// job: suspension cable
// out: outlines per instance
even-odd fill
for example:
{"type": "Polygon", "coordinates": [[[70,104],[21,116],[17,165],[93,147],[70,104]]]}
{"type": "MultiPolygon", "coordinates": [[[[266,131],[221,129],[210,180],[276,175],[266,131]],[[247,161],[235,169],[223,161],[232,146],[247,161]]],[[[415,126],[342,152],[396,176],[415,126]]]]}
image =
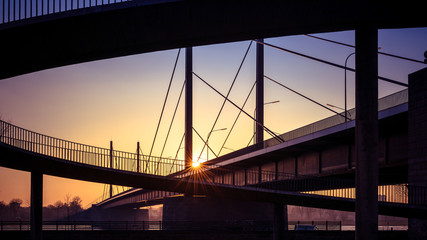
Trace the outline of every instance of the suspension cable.
{"type": "Polygon", "coordinates": [[[195,73],[193,71],[193,74],[217,93],[224,98],[229,102],[235,107],[237,108],[254,121],[255,121],[257,125],[261,126],[265,131],[280,142],[285,142],[281,137],[277,135],[272,131],[268,128],[262,124],[249,114],[238,106],[232,101],[225,96],[212,86],[199,76],[195,73]]]}
{"type": "MultiPolygon", "coordinates": [[[[233,124],[228,133],[227,137],[226,137],[222,146],[218,154],[219,156],[226,143],[231,133],[234,128],[235,125],[241,114],[241,111],[239,111],[237,116],[233,124]]],[[[256,82],[255,82],[252,87],[242,106],[242,108],[243,110],[249,98],[252,93],[252,92],[256,85],[256,82]]]]}
{"type": "MultiPolygon", "coordinates": [[[[149,157],[151,156],[152,152],[156,139],[159,128],[162,118],[165,107],[170,90],[173,79],[175,72],[181,49],[179,49],[177,55],[172,73],[167,91],[164,103],[163,104],[163,105],[158,123],[153,141],[152,145],[150,150],[149,157]]],[[[148,167],[148,163],[147,161],[147,165],[148,167]]]]}
{"type": "Polygon", "coordinates": [[[322,107],[339,115],[348,120],[352,120],[351,119],[342,114],[337,112],[330,108],[308,97],[290,88],[275,80],[269,77],[264,75],[265,78],[277,84],[302,97],[322,107]]]}
{"type": "MultiPolygon", "coordinates": [[[[356,46],[340,42],[320,37],[307,34],[305,34],[305,36],[320,40],[337,44],[353,48],[356,48],[356,46]]],[[[378,54],[379,54],[392,57],[401,59],[418,63],[425,64],[423,61],[418,60],[409,58],[396,55],[388,53],[382,52],[379,51],[378,54]]]]}
{"type": "MultiPolygon", "coordinates": [[[[242,67],[244,63],[250,49],[253,42],[254,41],[250,41],[248,48],[247,48],[243,58],[235,75],[231,85],[227,93],[226,97],[228,98],[235,83],[242,67]]],[[[210,137],[212,133],[213,132],[219,118],[227,101],[224,98],[224,100],[211,129],[207,137],[207,142],[209,142],[210,137]]],[[[204,146],[203,146],[198,158],[199,160],[207,143],[205,142],[204,146]]]]}
{"type": "MultiPolygon", "coordinates": [[[[287,49],[270,44],[269,43],[261,42],[254,40],[256,42],[270,47],[275,48],[279,50],[287,52],[303,57],[316,61],[329,65],[340,68],[345,69],[350,71],[355,72],[355,69],[347,67],[334,63],[321,59],[307,55],[300,53],[287,49]]],[[[378,79],[388,82],[398,85],[406,87],[408,87],[408,84],[407,84],[394,80],[379,76],[378,77],[377,75],[378,79]]]]}

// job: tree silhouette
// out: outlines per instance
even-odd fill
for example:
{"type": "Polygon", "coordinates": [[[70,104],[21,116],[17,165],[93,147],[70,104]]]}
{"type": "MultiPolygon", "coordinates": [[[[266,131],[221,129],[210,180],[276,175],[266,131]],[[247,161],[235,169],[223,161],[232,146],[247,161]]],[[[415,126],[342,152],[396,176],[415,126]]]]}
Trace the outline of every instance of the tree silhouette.
{"type": "Polygon", "coordinates": [[[9,207],[12,212],[14,220],[20,218],[19,213],[19,211],[23,202],[22,199],[17,198],[13,198],[9,203],[9,207]]]}
{"type": "Polygon", "coordinates": [[[73,214],[75,214],[80,211],[82,210],[82,206],[81,205],[82,201],[80,197],[78,196],[74,196],[76,197],[73,197],[70,203],[70,207],[73,214]]]}

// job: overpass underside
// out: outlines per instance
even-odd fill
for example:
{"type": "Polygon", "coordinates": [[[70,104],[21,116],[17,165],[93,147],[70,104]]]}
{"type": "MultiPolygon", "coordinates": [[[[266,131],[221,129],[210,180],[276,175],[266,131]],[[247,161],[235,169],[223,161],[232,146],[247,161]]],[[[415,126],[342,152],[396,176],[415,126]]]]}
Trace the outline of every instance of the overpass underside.
{"type": "Polygon", "coordinates": [[[375,2],[331,1],[286,1],[202,0],[200,1],[176,1],[158,4],[146,5],[134,1],[127,3],[87,8],[31,18],[0,25],[0,51],[4,59],[0,79],[51,68],[85,62],[169,49],[237,41],[301,34],[348,30],[353,30],[361,24],[373,24],[380,28],[426,27],[426,21],[423,9],[415,4],[402,4],[395,2],[380,4],[375,2]]]}

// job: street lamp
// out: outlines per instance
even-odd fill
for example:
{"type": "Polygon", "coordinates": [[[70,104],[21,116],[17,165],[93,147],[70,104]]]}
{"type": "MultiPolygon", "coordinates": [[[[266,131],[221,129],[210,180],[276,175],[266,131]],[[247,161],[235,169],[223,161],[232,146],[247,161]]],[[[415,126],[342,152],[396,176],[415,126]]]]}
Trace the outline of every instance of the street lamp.
{"type": "Polygon", "coordinates": [[[345,99],[344,103],[345,119],[345,123],[347,120],[347,77],[346,73],[347,67],[347,62],[350,57],[356,53],[354,52],[350,54],[349,54],[346,59],[345,62],[345,66],[344,71],[345,69],[344,87],[344,97],[345,99]]]}
{"type": "MultiPolygon", "coordinates": [[[[346,73],[347,69],[347,62],[350,57],[356,53],[357,52],[352,52],[354,53],[349,54],[346,59],[345,61],[344,70],[345,71],[344,74],[344,96],[345,94],[344,99],[345,97],[344,105],[345,117],[345,121],[347,121],[347,77],[346,73]]],[[[380,48],[382,47],[378,47],[378,50],[382,49],[380,48]]]]}
{"type": "Polygon", "coordinates": [[[220,131],[227,130],[227,128],[223,128],[219,129],[215,129],[209,132],[208,137],[206,141],[206,145],[208,146],[206,149],[207,153],[207,160],[209,160],[208,156],[209,148],[209,147],[208,143],[210,135],[214,132],[220,131]]]}
{"type": "MultiPolygon", "coordinates": [[[[256,127],[257,124],[255,120],[254,124],[253,137],[252,136],[253,140],[254,145],[255,143],[256,127]]],[[[265,105],[278,103],[281,101],[279,100],[275,100],[277,101],[273,101],[265,103],[263,104],[265,105]]],[[[254,117],[256,113],[256,107],[254,110],[254,117]]],[[[256,120],[256,117],[255,118],[256,120]]],[[[249,142],[250,144],[250,141],[249,142]]]]}

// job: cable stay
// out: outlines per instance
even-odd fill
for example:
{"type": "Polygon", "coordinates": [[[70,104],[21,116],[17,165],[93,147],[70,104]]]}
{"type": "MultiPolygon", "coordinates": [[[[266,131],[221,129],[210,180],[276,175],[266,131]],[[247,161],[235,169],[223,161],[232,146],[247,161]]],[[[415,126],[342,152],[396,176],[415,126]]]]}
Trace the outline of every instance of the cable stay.
{"type": "Polygon", "coordinates": [[[182,95],[185,85],[185,81],[184,81],[181,89],[177,103],[173,114],[169,128],[167,134],[163,147],[161,152],[160,157],[164,156],[163,155],[164,150],[169,137],[172,126],[177,112],[177,110],[179,106],[182,95]]]}
{"type": "Polygon", "coordinates": [[[340,113],[335,111],[332,109],[310,98],[290,88],[275,80],[269,77],[264,75],[265,78],[277,84],[302,97],[324,108],[334,113],[339,115],[348,120],[351,121],[351,119],[340,113]]]}
{"type": "MultiPolygon", "coordinates": [[[[229,137],[241,114],[241,111],[239,111],[237,116],[233,124],[228,133],[227,137],[226,137],[222,146],[218,154],[219,156],[226,143],[229,137]]],[[[256,85],[256,82],[255,82],[252,87],[242,106],[241,108],[244,109],[245,106],[252,92],[256,85]]],[[[251,142],[253,138],[254,136],[253,134],[251,140],[251,142]]],[[[248,145],[249,147],[249,144],[248,145]]]]}
{"type": "MultiPolygon", "coordinates": [[[[339,68],[348,70],[349,71],[355,72],[355,69],[348,67],[347,67],[334,63],[321,59],[304,54],[300,53],[287,49],[274,45],[268,43],[262,42],[260,42],[256,40],[253,41],[273,48],[290,53],[303,57],[316,61],[329,65],[339,68]]],[[[408,87],[408,84],[403,83],[398,81],[383,77],[379,76],[378,75],[378,79],[388,82],[405,87],[408,87]]]]}
{"type": "MultiPolygon", "coordinates": [[[[305,34],[305,36],[320,40],[324,41],[329,42],[340,45],[353,48],[356,48],[356,46],[340,42],[320,37],[307,34],[305,34]]],[[[400,59],[414,62],[418,63],[425,64],[424,61],[422,61],[405,57],[392,54],[378,51],[378,54],[383,55],[400,59]]]]}
{"type": "MultiPolygon", "coordinates": [[[[235,83],[242,67],[244,63],[250,49],[253,42],[254,41],[250,41],[249,45],[240,64],[238,69],[235,75],[231,85],[227,93],[226,97],[228,98],[235,83]]],[[[207,142],[209,142],[210,137],[213,131],[222,112],[226,102],[225,98],[224,100],[211,129],[207,137],[207,142]]],[[[200,159],[206,145],[207,145],[206,142],[205,143],[199,155],[198,159],[200,159]]],[[[215,156],[218,156],[215,154],[214,152],[215,156]]]]}
{"type": "Polygon", "coordinates": [[[173,173],[172,172],[173,166],[174,166],[179,152],[181,148],[182,144],[183,141],[185,136],[185,131],[182,137],[178,148],[175,156],[172,163],[172,166],[171,166],[169,174],[173,173]]]}
{"type": "Polygon", "coordinates": [[[285,142],[281,137],[275,134],[275,133],[265,126],[258,121],[248,113],[238,106],[232,101],[208,83],[198,75],[197,74],[193,72],[194,75],[198,78],[204,83],[221,96],[225,99],[235,107],[237,108],[254,121],[255,121],[257,125],[261,126],[265,131],[280,142],[285,142]]]}
{"type": "Polygon", "coordinates": [[[170,175],[172,172],[172,170],[174,166],[177,159],[178,154],[181,148],[181,146],[185,136],[185,131],[182,137],[178,148],[175,156],[173,159],[173,160],[169,173],[170,175]]]}
{"type": "MultiPolygon", "coordinates": [[[[168,140],[173,123],[177,112],[182,95],[185,85],[185,80],[182,86],[178,100],[176,105],[175,108],[169,127],[164,144],[162,148],[161,155],[160,153],[160,158],[162,157],[166,144],[168,140]]],[[[157,165],[157,167],[155,173],[157,173],[160,164],[160,160],[157,165]]]]}
{"type": "MultiPolygon", "coordinates": [[[[216,155],[216,154],[210,147],[207,143],[197,131],[193,126],[193,129],[195,132],[204,143],[210,151],[214,154],[217,159],[218,155],[216,155]]],[[[200,155],[198,158],[199,161],[200,157],[200,155]]]]}
{"type": "MultiPolygon", "coordinates": [[[[171,86],[174,76],[176,69],[177,64],[178,62],[181,49],[181,47],[178,51],[174,66],[171,77],[169,83],[167,91],[163,105],[158,123],[153,141],[152,145],[150,150],[149,157],[151,157],[152,151],[155,143],[159,128],[161,122],[165,107],[167,101],[171,86]]],[[[148,168],[149,161],[147,161],[146,168],[148,168]]]]}

